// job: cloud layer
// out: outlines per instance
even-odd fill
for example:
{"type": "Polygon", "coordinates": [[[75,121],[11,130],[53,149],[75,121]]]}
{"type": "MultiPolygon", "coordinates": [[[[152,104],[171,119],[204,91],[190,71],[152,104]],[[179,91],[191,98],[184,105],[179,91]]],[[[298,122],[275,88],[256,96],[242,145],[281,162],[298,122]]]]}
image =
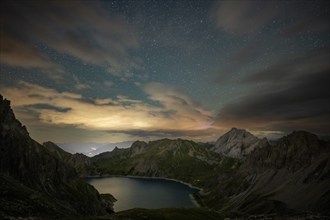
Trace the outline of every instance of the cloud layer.
{"type": "Polygon", "coordinates": [[[285,35],[289,35],[306,32],[318,32],[327,31],[330,29],[328,21],[328,16],[324,13],[325,9],[330,7],[330,3],[327,1],[320,1],[316,4],[312,1],[285,1],[259,0],[237,1],[223,0],[225,1],[217,1],[213,6],[211,16],[215,22],[217,27],[229,33],[248,34],[254,34],[261,31],[265,27],[272,24],[277,19],[278,19],[285,24],[285,28],[279,32],[285,35]],[[314,12],[312,11],[314,7],[318,7],[314,12]],[[319,12],[315,15],[315,11],[319,12]]]}
{"type": "Polygon", "coordinates": [[[130,56],[130,50],[138,47],[139,45],[134,35],[131,27],[127,24],[118,16],[113,15],[98,6],[102,2],[94,1],[83,1],[78,3],[74,1],[5,1],[0,5],[2,6],[1,33],[1,58],[1,63],[8,65],[26,68],[52,69],[55,65],[47,58],[46,54],[41,54],[40,48],[49,47],[62,54],[67,54],[89,64],[101,65],[108,70],[110,74],[119,75],[128,71],[139,67],[139,62],[130,56]]]}
{"type": "Polygon", "coordinates": [[[13,108],[18,111],[22,110],[29,111],[29,115],[35,115],[41,123],[59,126],[74,126],[81,129],[126,133],[136,135],[145,132],[156,135],[160,133],[169,135],[178,133],[183,134],[196,131],[206,130],[211,128],[211,119],[212,113],[203,109],[202,107],[195,103],[187,96],[174,87],[158,83],[150,83],[145,86],[144,90],[154,104],[148,104],[138,100],[133,100],[123,96],[119,96],[115,99],[103,99],[89,100],[78,94],[66,92],[59,92],[55,90],[24,82],[20,82],[17,88],[5,88],[3,91],[4,96],[12,101],[13,108]]]}
{"type": "Polygon", "coordinates": [[[250,75],[245,80],[245,84],[258,85],[254,87],[254,92],[249,93],[221,109],[217,118],[217,124],[224,126],[241,126],[252,129],[289,131],[299,129],[307,130],[319,133],[330,133],[329,123],[330,119],[330,92],[329,88],[330,78],[330,66],[329,62],[330,58],[329,48],[325,48],[314,52],[275,64],[267,69],[250,75]]]}

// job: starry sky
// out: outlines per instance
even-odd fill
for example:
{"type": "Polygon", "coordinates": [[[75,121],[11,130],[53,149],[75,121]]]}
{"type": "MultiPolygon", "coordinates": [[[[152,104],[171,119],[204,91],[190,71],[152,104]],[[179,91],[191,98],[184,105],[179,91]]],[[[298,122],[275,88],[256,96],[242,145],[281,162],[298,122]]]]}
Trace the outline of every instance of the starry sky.
{"type": "Polygon", "coordinates": [[[78,1],[72,0],[60,1],[28,1],[2,0],[1,5],[0,68],[0,94],[10,100],[17,118],[27,126],[31,136],[41,142],[49,140],[56,142],[113,142],[167,138],[183,138],[198,141],[213,141],[232,127],[244,128],[259,136],[274,138],[295,130],[305,130],[321,135],[330,135],[330,22],[330,1],[260,1],[158,0],[78,1]]]}

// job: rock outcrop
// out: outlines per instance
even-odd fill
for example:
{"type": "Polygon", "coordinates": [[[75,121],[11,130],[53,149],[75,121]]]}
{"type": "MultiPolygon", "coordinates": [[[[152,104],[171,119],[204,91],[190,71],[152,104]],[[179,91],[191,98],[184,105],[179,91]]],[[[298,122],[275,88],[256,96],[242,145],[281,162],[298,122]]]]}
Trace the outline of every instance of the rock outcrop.
{"type": "Polygon", "coordinates": [[[102,215],[106,214],[106,209],[101,200],[99,193],[90,185],[81,180],[78,176],[74,168],[67,164],[61,159],[65,154],[58,154],[53,151],[46,148],[30,138],[29,134],[24,126],[17,120],[10,106],[9,101],[0,96],[0,176],[1,180],[0,189],[0,216],[5,217],[14,217],[21,216],[35,218],[61,218],[71,216],[89,216],[102,215]]]}

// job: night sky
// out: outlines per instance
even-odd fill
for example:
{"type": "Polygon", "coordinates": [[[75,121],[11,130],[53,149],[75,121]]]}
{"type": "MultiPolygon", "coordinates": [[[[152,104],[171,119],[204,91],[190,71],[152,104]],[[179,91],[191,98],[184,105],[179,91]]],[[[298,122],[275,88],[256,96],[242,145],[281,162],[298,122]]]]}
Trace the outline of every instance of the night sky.
{"type": "Polygon", "coordinates": [[[198,141],[213,141],[232,127],[244,128],[259,136],[277,137],[295,130],[305,130],[321,135],[330,135],[330,1],[248,1],[168,0],[148,1],[144,0],[92,1],[6,1],[1,1],[1,46],[0,93],[11,102],[17,118],[26,125],[31,136],[39,141],[70,142],[114,142],[136,140],[150,140],[164,138],[183,138],[198,141]]]}

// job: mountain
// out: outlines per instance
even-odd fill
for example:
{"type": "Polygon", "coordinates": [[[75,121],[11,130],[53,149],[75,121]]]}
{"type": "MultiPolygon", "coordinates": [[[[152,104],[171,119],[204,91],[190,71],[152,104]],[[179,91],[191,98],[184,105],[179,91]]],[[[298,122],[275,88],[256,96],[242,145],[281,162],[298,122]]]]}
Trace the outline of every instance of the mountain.
{"type": "Polygon", "coordinates": [[[259,214],[275,213],[280,216],[305,212],[329,214],[328,208],[330,204],[330,164],[329,143],[320,140],[316,135],[302,131],[297,131],[269,144],[267,139],[259,139],[248,132],[240,129],[233,129],[219,138],[215,146],[199,144],[192,141],[178,139],[176,140],[165,139],[154,141],[148,143],[140,141],[134,142],[130,148],[124,149],[115,148],[112,152],[103,153],[92,158],[100,174],[105,175],[131,175],[170,178],[186,182],[204,189],[194,197],[204,206],[235,217],[259,214]]]}
{"type": "Polygon", "coordinates": [[[0,95],[0,181],[0,216],[5,219],[17,218],[21,216],[28,217],[35,219],[46,219],[74,217],[104,215],[110,207],[106,206],[99,193],[90,185],[81,180],[73,167],[62,160],[69,155],[60,149],[52,147],[46,148],[30,138],[28,131],[16,118],[10,106],[10,102],[0,95]]]}
{"type": "MultiPolygon", "coordinates": [[[[180,180],[203,189],[195,197],[200,204],[214,211],[203,209],[165,209],[155,210],[135,209],[100,217],[100,219],[170,219],[174,216],[178,219],[186,219],[190,216],[205,216],[210,219],[224,216],[245,218],[252,214],[254,219],[259,218],[256,214],[271,214],[280,218],[307,212],[329,215],[330,199],[330,143],[319,139],[316,135],[303,131],[296,131],[275,141],[270,145],[266,139],[259,139],[242,129],[233,129],[218,139],[215,145],[196,143],[192,141],[179,139],[174,140],[166,139],[148,142],[138,141],[134,142],[131,147],[126,149],[116,148],[112,151],[103,153],[90,158],[82,154],[70,154],[51,142],[47,142],[41,145],[30,138],[26,128],[16,119],[9,102],[0,96],[0,217],[4,219],[17,219],[22,216],[34,219],[83,219],[85,215],[91,217],[87,219],[97,219],[96,215],[104,215],[111,210],[114,199],[111,195],[101,195],[91,186],[82,181],[79,176],[98,174],[103,175],[130,175],[168,178],[180,180]]],[[[293,219],[309,219],[297,217],[293,219]]]]}
{"type": "Polygon", "coordinates": [[[54,143],[49,141],[44,143],[43,142],[43,146],[47,148],[48,150],[52,152],[59,158],[64,162],[75,168],[76,172],[82,177],[84,177],[92,175],[96,175],[97,173],[95,164],[92,162],[91,158],[86,156],[86,155],[79,153],[72,154],[68,152],[65,151],[54,143]]]}
{"type": "Polygon", "coordinates": [[[213,199],[205,197],[205,203],[212,207],[222,211],[227,210],[237,213],[272,213],[308,212],[324,213],[329,215],[330,199],[330,148],[329,143],[319,140],[316,135],[303,131],[297,131],[278,140],[272,145],[255,148],[246,158],[235,175],[230,176],[229,179],[218,181],[215,189],[210,189],[210,194],[215,195],[213,199]]]}
{"type": "Polygon", "coordinates": [[[216,172],[231,172],[239,166],[239,161],[234,159],[225,157],[217,153],[210,151],[204,146],[191,141],[179,139],[175,140],[163,139],[162,140],[152,141],[148,143],[140,141],[134,142],[130,148],[124,149],[115,148],[112,152],[108,152],[100,154],[92,158],[98,168],[98,172],[104,175],[110,174],[113,175],[132,175],[154,177],[160,177],[176,179],[198,186],[204,186],[209,179],[213,177],[216,172]]]}
{"type": "Polygon", "coordinates": [[[130,147],[133,142],[131,141],[124,141],[126,142],[106,143],[97,143],[93,142],[81,143],[57,143],[58,147],[59,146],[66,151],[73,154],[77,153],[81,153],[87,156],[91,157],[104,152],[112,151],[115,147],[122,148],[126,148],[130,147]]]}
{"type": "Polygon", "coordinates": [[[42,145],[48,149],[50,151],[56,156],[62,160],[69,160],[67,159],[71,158],[72,154],[64,150],[55,144],[55,143],[49,141],[42,144],[42,145]]]}
{"type": "Polygon", "coordinates": [[[257,147],[261,147],[268,144],[267,140],[265,139],[260,139],[243,129],[232,128],[229,132],[226,133],[217,140],[214,147],[210,149],[215,152],[220,153],[226,156],[234,158],[242,159],[244,158],[257,147]]]}

